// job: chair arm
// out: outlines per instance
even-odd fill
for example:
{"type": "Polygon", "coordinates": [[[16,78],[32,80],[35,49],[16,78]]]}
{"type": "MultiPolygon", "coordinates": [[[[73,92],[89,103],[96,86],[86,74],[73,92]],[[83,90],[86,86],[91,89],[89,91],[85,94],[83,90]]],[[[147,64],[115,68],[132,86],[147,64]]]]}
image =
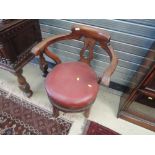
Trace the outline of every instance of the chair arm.
{"type": "Polygon", "coordinates": [[[116,68],[118,63],[118,59],[114,52],[114,51],[111,45],[105,46],[102,44],[101,43],[101,47],[106,50],[107,53],[109,54],[111,62],[109,66],[107,67],[102,76],[101,78],[100,76],[99,83],[106,85],[104,86],[109,86],[111,78],[112,75],[116,68]]]}
{"type": "Polygon", "coordinates": [[[34,54],[36,55],[34,56],[38,56],[44,53],[49,57],[55,61],[57,63],[61,63],[61,61],[59,57],[51,51],[49,51],[47,47],[52,44],[58,41],[64,40],[71,39],[75,38],[73,34],[72,36],[72,32],[71,34],[60,35],[56,35],[51,37],[49,37],[45,39],[32,48],[31,52],[34,54]]]}
{"type": "Polygon", "coordinates": [[[45,39],[38,44],[32,49],[32,54],[33,52],[36,56],[40,55],[39,56],[44,53],[49,57],[55,61],[57,63],[61,63],[61,61],[59,57],[55,54],[50,51],[49,51],[47,47],[51,44],[52,44],[58,41],[73,39],[80,39],[82,35],[83,36],[90,38],[92,37],[93,38],[99,42],[101,47],[107,52],[110,57],[111,63],[105,71],[102,76],[103,77],[100,77],[98,82],[107,86],[109,86],[111,77],[117,66],[118,62],[118,60],[115,54],[114,53],[113,49],[109,43],[110,41],[110,36],[106,32],[102,33],[98,30],[94,30],[94,29],[83,26],[76,26],[76,25],[72,27],[72,29],[71,33],[67,34],[59,35],[52,36],[45,39]]]}

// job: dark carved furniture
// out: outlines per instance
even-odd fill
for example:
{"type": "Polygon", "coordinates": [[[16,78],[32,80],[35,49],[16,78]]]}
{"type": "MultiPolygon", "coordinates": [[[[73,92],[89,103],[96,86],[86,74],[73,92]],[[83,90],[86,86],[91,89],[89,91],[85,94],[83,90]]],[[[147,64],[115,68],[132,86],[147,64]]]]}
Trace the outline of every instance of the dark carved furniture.
{"type": "Polygon", "coordinates": [[[11,72],[12,73],[17,77],[19,85],[19,87],[29,98],[32,94],[32,92],[29,85],[26,80],[23,76],[22,73],[22,69],[24,65],[34,58],[34,54],[30,53],[31,48],[37,43],[41,41],[41,34],[38,20],[28,20],[24,19],[26,20],[1,20],[0,23],[0,68],[4,69],[11,72]]]}
{"type": "Polygon", "coordinates": [[[155,51],[152,50],[155,49],[155,43],[154,43],[151,48],[151,49],[146,56],[137,73],[133,78],[132,82],[133,81],[136,82],[136,85],[131,85],[131,86],[130,90],[123,94],[120,101],[120,107],[118,113],[118,117],[119,117],[126,120],[141,126],[150,130],[155,131],[155,51]],[[142,76],[141,77],[138,73],[140,72],[145,74],[142,76]],[[149,69],[145,69],[142,67],[145,67],[149,69]]]}
{"type": "Polygon", "coordinates": [[[85,111],[84,114],[87,118],[89,114],[89,110],[91,106],[95,100],[99,89],[99,84],[102,83],[107,86],[109,86],[110,80],[112,74],[115,70],[118,62],[118,60],[114,53],[113,49],[110,44],[110,37],[108,33],[100,30],[85,26],[74,25],[71,30],[71,33],[62,35],[58,35],[47,38],[41,42],[31,50],[36,56],[40,56],[42,67],[46,75],[47,72],[47,64],[43,55],[44,54],[51,58],[58,64],[47,76],[45,82],[45,86],[48,96],[50,100],[53,105],[54,115],[57,116],[59,115],[58,110],[61,110],[67,112],[74,112],[85,111]],[[80,58],[79,62],[70,62],[62,63],[58,56],[53,53],[49,51],[48,47],[49,45],[59,41],[74,39],[78,40],[84,37],[84,45],[80,53],[80,58]],[[108,53],[110,57],[111,63],[108,68],[104,72],[102,77],[97,77],[95,71],[90,67],[90,63],[93,58],[93,49],[96,42],[98,42],[103,49],[108,53]],[[85,58],[84,54],[87,49],[89,51],[89,55],[85,58]]]}

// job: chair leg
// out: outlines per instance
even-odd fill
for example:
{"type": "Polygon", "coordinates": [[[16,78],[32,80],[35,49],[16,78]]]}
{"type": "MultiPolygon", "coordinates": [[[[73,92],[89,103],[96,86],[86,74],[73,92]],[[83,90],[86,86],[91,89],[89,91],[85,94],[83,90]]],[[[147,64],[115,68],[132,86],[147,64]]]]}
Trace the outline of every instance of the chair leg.
{"type": "Polygon", "coordinates": [[[53,116],[57,118],[59,115],[59,111],[54,105],[53,107],[53,116]]]}
{"type": "Polygon", "coordinates": [[[88,109],[84,111],[84,115],[87,119],[89,117],[90,111],[91,108],[88,108],[88,109]]]}
{"type": "Polygon", "coordinates": [[[33,93],[31,89],[30,90],[30,86],[27,82],[25,78],[22,74],[23,70],[21,68],[20,70],[15,73],[14,73],[17,78],[19,86],[19,88],[23,91],[25,95],[29,98],[31,97],[33,93]]]}
{"type": "Polygon", "coordinates": [[[43,53],[41,53],[40,56],[39,62],[40,68],[42,72],[42,76],[45,77],[47,76],[48,72],[48,64],[45,59],[43,55],[43,53]]]}

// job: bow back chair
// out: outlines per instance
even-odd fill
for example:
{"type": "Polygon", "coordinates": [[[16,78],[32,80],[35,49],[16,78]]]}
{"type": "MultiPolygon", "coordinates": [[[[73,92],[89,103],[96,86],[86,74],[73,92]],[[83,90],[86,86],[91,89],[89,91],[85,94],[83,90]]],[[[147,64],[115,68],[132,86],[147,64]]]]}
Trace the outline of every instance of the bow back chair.
{"type": "Polygon", "coordinates": [[[110,43],[110,35],[106,32],[99,29],[94,29],[94,28],[82,25],[73,25],[71,29],[71,33],[67,34],[57,35],[47,38],[42,41],[33,48],[32,51],[35,55],[40,57],[40,67],[44,73],[44,75],[48,74],[45,80],[45,88],[50,101],[53,106],[53,112],[55,117],[59,116],[59,110],[65,112],[79,112],[83,111],[85,117],[89,117],[89,111],[91,106],[94,102],[96,98],[99,88],[99,84],[104,84],[105,86],[109,86],[111,76],[115,70],[118,63],[118,60],[110,43]],[[80,53],[80,60],[76,62],[66,62],[62,63],[59,57],[51,51],[49,51],[48,46],[55,43],[59,41],[68,40],[73,39],[78,40],[82,37],[84,37],[84,45],[80,53]],[[93,58],[93,49],[96,42],[98,42],[101,47],[107,52],[111,60],[110,64],[103,73],[102,77],[98,77],[95,72],[90,66],[90,63],[93,58]],[[44,57],[44,53],[46,55],[55,61],[57,65],[48,73],[47,70],[48,67],[44,57]],[[88,57],[85,57],[84,54],[86,50],[90,51],[88,57]]]}

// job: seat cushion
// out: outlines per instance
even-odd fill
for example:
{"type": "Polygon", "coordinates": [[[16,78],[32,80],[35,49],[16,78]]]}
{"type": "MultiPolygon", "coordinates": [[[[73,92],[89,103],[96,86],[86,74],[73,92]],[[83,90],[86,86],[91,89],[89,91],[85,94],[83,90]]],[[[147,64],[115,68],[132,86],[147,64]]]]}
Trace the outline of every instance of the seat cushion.
{"type": "Polygon", "coordinates": [[[96,74],[90,66],[82,62],[66,62],[68,63],[63,63],[56,66],[54,68],[48,75],[46,78],[45,83],[45,87],[49,97],[56,104],[63,107],[72,109],[83,108],[94,102],[96,98],[99,87],[98,83],[97,82],[97,78],[96,74]]]}

